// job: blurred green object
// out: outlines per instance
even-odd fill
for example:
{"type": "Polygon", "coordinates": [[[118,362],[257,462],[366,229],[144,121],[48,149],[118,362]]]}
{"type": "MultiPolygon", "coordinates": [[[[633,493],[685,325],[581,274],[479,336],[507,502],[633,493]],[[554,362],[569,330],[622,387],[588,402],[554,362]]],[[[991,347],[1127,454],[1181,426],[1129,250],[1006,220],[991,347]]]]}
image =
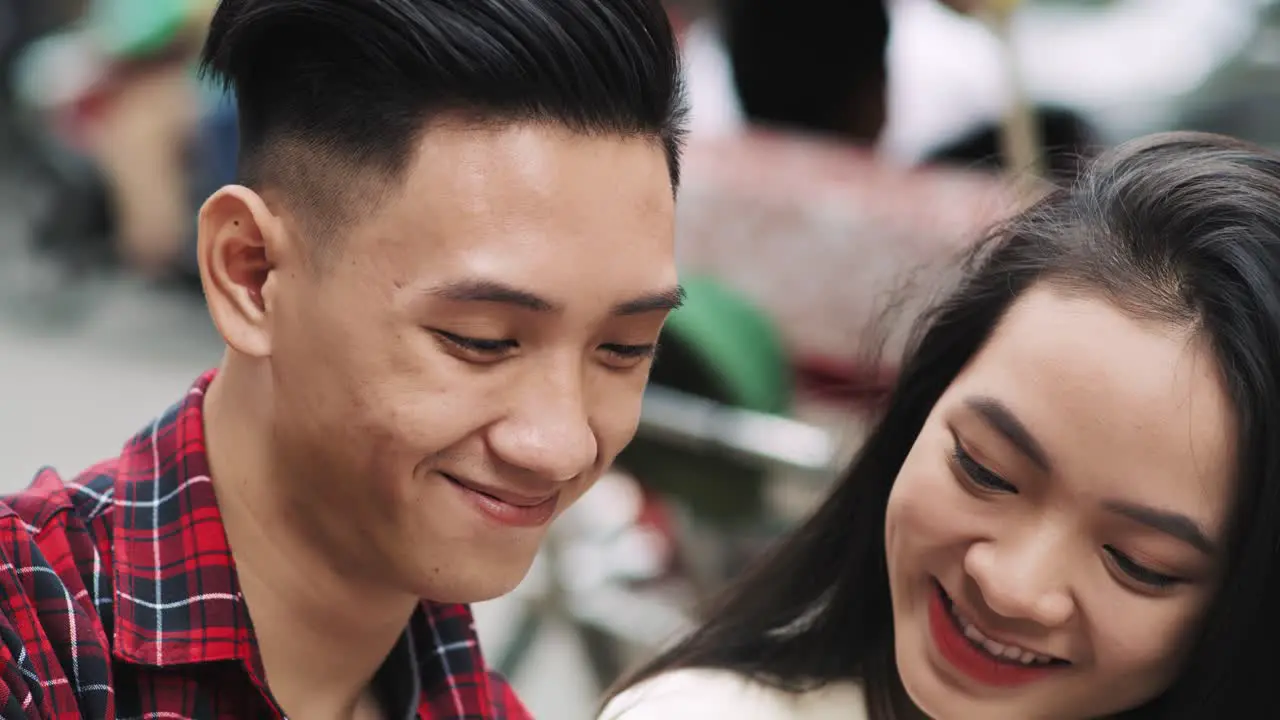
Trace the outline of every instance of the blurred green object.
{"type": "Polygon", "coordinates": [[[194,15],[205,3],[200,0],[94,0],[89,11],[89,26],[107,53],[118,58],[141,58],[154,55],[168,48],[184,27],[188,26],[194,15]]]}
{"type": "MultiPolygon", "coordinates": [[[[684,278],[687,295],[684,306],[672,314],[666,325],[650,382],[733,406],[773,414],[785,414],[790,410],[793,388],[790,362],[777,330],[764,312],[742,295],[709,277],[684,278]]],[[[618,458],[618,465],[635,475],[647,486],[681,500],[698,517],[731,525],[757,518],[762,514],[767,470],[738,458],[693,450],[644,436],[637,438],[618,458]]]]}
{"type": "MultiPolygon", "coordinates": [[[[665,327],[665,343],[675,343],[694,356],[711,373],[704,379],[711,384],[709,396],[735,406],[766,413],[782,414],[790,410],[791,390],[788,358],[776,329],[764,313],[742,295],[713,279],[696,276],[684,283],[687,295],[685,305],[671,315],[665,327]]],[[[677,389],[696,391],[700,388],[682,388],[672,385],[677,389]]]]}

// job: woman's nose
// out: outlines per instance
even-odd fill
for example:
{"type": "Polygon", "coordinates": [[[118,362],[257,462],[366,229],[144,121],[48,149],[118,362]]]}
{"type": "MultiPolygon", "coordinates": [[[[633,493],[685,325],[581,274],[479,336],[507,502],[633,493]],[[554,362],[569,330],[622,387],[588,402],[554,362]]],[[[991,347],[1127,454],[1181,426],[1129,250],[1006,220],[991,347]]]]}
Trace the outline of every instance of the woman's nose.
{"type": "Polygon", "coordinates": [[[1003,542],[985,541],[974,543],[965,555],[965,570],[978,588],[984,601],[992,611],[1006,618],[1027,620],[1046,627],[1061,626],[1071,619],[1076,609],[1062,560],[1065,553],[1044,535],[1003,542]]]}

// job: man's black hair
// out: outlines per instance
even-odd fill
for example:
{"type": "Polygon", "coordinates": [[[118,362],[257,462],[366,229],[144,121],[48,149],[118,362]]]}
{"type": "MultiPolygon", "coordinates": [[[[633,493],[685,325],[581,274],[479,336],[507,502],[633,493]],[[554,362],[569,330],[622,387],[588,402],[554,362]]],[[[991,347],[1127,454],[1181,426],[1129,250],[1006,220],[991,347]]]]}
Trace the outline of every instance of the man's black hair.
{"type": "Polygon", "coordinates": [[[360,188],[386,190],[385,180],[400,180],[415,152],[417,138],[431,120],[453,114],[479,123],[548,122],[590,135],[652,136],[666,151],[673,190],[678,184],[686,112],[677,42],[660,0],[220,0],[202,54],[202,71],[219,76],[235,92],[240,118],[240,176],[246,186],[279,192],[323,229],[349,216],[356,204],[377,199],[360,188]]]}

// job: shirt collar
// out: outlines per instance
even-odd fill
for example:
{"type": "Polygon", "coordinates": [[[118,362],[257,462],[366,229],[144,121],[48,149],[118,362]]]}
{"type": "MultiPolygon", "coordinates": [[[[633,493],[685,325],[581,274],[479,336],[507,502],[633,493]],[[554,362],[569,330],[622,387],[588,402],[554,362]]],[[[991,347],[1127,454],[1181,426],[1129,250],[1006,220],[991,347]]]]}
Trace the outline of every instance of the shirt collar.
{"type": "Polygon", "coordinates": [[[238,659],[257,664],[253,635],[209,473],[202,413],[204,396],[216,372],[210,371],[199,378],[183,399],[131,440],[121,453],[115,485],[113,536],[115,607],[114,647],[117,657],[137,663],[159,666],[238,659]]]}
{"type": "MultiPolygon", "coordinates": [[[[130,441],[121,454],[113,492],[114,654],[121,660],[149,666],[168,666],[234,660],[242,662],[256,679],[265,677],[210,475],[203,422],[203,400],[216,372],[210,371],[197,380],[183,399],[130,441]]],[[[489,688],[469,606],[422,603],[375,680],[395,717],[413,718],[419,714],[419,703],[438,698],[450,704],[457,717],[490,717],[489,688]]]]}

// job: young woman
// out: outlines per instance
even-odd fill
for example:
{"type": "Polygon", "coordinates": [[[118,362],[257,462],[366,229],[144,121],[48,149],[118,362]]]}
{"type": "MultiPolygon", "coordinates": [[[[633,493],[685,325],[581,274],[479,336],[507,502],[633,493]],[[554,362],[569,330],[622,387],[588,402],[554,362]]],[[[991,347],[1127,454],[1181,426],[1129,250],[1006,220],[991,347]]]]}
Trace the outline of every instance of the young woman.
{"type": "Polygon", "coordinates": [[[1100,158],[1079,180],[1008,223],[973,251],[960,287],[926,318],[883,419],[846,475],[816,514],[736,587],[706,625],[631,677],[603,710],[604,720],[756,720],[1136,718],[1280,718],[1280,611],[1280,156],[1234,140],[1199,134],[1167,134],[1132,142],[1100,158]]]}

